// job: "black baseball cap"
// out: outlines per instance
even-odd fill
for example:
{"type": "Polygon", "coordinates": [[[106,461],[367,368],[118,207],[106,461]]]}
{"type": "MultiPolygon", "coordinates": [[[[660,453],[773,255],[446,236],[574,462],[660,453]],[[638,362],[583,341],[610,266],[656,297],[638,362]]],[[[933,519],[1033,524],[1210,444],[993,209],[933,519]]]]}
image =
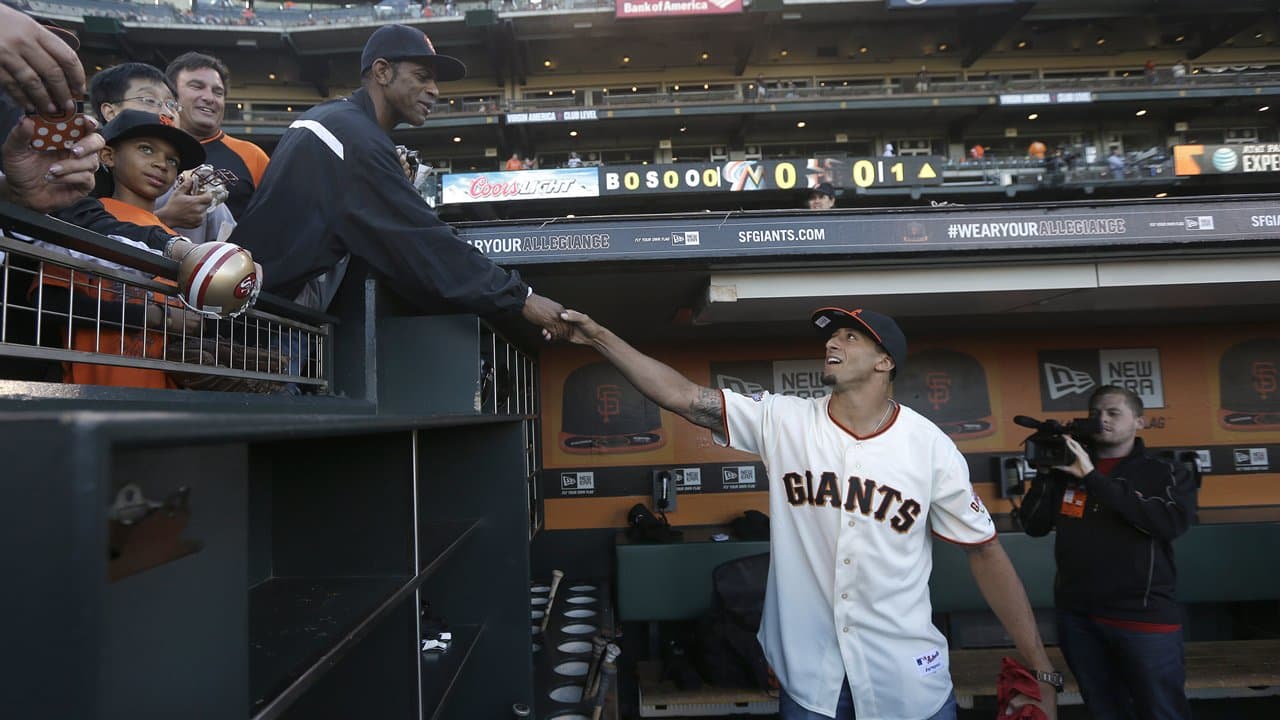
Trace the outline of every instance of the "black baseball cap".
{"type": "Polygon", "coordinates": [[[179,170],[183,171],[199,166],[205,161],[206,155],[204,148],[195,138],[186,132],[166,122],[157,114],[129,109],[121,112],[110,122],[100,130],[108,145],[123,140],[140,137],[158,138],[171,142],[179,155],[179,170]]]}
{"type": "Polygon", "coordinates": [[[836,196],[836,192],[834,186],[828,182],[821,182],[809,190],[810,195],[817,193],[834,199],[836,196]]]}
{"type": "Polygon", "coordinates": [[[897,324],[891,317],[873,311],[862,309],[847,310],[842,308],[829,307],[816,310],[811,317],[811,323],[821,339],[827,339],[835,328],[850,327],[866,333],[880,345],[894,361],[895,368],[891,375],[891,379],[896,378],[897,371],[904,367],[907,354],[907,344],[905,336],[897,324]]]}
{"type": "Polygon", "coordinates": [[[448,56],[437,54],[431,41],[425,33],[417,29],[402,25],[394,24],[381,27],[372,34],[364,47],[361,58],[361,74],[370,69],[378,57],[388,61],[411,60],[430,65],[435,69],[437,81],[453,81],[463,79],[466,75],[465,65],[458,59],[448,56]]]}

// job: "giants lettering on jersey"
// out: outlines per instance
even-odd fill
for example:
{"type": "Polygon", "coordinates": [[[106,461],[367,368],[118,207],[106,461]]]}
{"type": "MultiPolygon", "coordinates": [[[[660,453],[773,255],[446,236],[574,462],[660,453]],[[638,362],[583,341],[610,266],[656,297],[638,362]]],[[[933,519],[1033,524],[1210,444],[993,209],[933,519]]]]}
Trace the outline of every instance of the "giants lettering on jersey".
{"type": "Polygon", "coordinates": [[[822,472],[815,489],[813,472],[805,471],[802,476],[799,472],[786,473],[782,478],[788,501],[793,506],[809,505],[818,506],[827,506],[852,512],[857,511],[882,523],[888,518],[890,527],[900,533],[907,534],[923,508],[917,500],[904,497],[901,491],[885,484],[878,484],[873,480],[850,476],[843,485],[843,503],[841,483],[835,472],[822,472]]]}

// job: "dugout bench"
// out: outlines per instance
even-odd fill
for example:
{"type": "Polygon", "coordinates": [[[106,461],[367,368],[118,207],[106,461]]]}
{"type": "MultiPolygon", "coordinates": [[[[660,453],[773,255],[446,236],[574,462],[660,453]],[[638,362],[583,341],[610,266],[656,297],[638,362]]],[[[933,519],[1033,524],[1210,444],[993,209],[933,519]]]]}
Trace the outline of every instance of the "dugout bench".
{"type": "MultiPolygon", "coordinates": [[[[1280,694],[1280,639],[1249,638],[1232,627],[1225,604],[1252,601],[1280,601],[1280,572],[1274,571],[1280,551],[1280,508],[1203,510],[1199,522],[1175,542],[1179,577],[1178,598],[1191,608],[1186,649],[1188,694],[1202,698],[1280,694]]],[[[659,622],[695,620],[710,609],[712,597],[711,572],[719,563],[768,551],[767,541],[712,541],[712,534],[730,531],[725,527],[683,527],[683,541],[665,544],[632,542],[624,533],[618,533],[615,548],[619,620],[648,623],[651,642],[655,647],[659,622]]],[[[975,697],[994,696],[999,657],[1010,653],[1009,644],[974,583],[964,550],[935,540],[930,592],[935,618],[949,638],[952,676],[958,702],[970,708],[975,697]]],[[[776,711],[776,701],[763,692],[706,687],[698,691],[680,691],[663,678],[657,662],[638,665],[642,716],[650,717],[725,714],[763,714],[776,711]]],[[[1057,643],[1052,621],[1054,567],[1052,536],[1034,539],[1020,532],[1001,532],[1000,539],[1025,587],[1048,644],[1057,643]]],[[[1049,648],[1050,656],[1067,677],[1067,692],[1060,700],[1065,704],[1079,701],[1078,691],[1057,646],[1049,648]]]]}

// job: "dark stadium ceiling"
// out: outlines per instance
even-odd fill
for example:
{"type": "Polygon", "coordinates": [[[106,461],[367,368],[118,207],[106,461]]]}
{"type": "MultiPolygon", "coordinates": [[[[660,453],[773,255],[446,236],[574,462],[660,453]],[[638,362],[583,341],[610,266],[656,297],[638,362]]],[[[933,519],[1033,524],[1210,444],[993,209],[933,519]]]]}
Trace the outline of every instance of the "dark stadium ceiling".
{"type": "MultiPolygon", "coordinates": [[[[742,76],[749,67],[828,62],[865,66],[892,60],[927,60],[940,55],[959,60],[962,67],[970,67],[987,56],[1023,53],[1028,57],[1068,53],[1105,56],[1124,51],[1179,48],[1190,59],[1229,42],[1241,47],[1274,43],[1277,35],[1275,2],[1255,0],[1220,2],[1157,0],[1049,0],[1005,6],[892,12],[878,0],[868,2],[788,3],[776,10],[701,18],[616,20],[611,9],[500,14],[496,25],[472,26],[461,17],[421,22],[439,49],[460,55],[473,68],[500,81],[527,82],[531,77],[617,71],[623,73],[705,65],[709,74],[742,76]],[[544,68],[541,59],[554,56],[554,68],[544,68]],[[624,54],[633,59],[625,68],[619,60],[624,54]]],[[[263,51],[325,60],[329,85],[354,85],[358,54],[373,25],[322,25],[292,28],[172,25],[126,28],[123,34],[86,34],[82,39],[86,54],[162,62],[194,46],[223,54],[261,57],[263,51]]],[[[65,17],[72,25],[83,21],[78,17],[65,17]]]]}

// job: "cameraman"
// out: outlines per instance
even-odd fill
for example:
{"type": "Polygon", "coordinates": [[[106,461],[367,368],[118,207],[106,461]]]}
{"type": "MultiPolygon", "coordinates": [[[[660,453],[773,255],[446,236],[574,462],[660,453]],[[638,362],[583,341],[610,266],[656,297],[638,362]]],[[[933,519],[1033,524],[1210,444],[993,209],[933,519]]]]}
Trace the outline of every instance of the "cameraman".
{"type": "Polygon", "coordinates": [[[1085,704],[1096,720],[1123,718],[1183,719],[1192,717],[1184,691],[1185,679],[1181,608],[1174,598],[1176,575],[1171,542],[1187,530],[1196,509],[1196,487],[1188,471],[1150,455],[1136,433],[1144,425],[1142,399],[1124,387],[1102,386],[1089,399],[1090,410],[1100,421],[1101,431],[1092,437],[1092,450],[1088,453],[1074,437],[1064,439],[1076,462],[1042,473],[1032,484],[1019,513],[1028,535],[1039,537],[1057,527],[1055,599],[1060,644],[1070,669],[1079,683],[1085,704]]]}

